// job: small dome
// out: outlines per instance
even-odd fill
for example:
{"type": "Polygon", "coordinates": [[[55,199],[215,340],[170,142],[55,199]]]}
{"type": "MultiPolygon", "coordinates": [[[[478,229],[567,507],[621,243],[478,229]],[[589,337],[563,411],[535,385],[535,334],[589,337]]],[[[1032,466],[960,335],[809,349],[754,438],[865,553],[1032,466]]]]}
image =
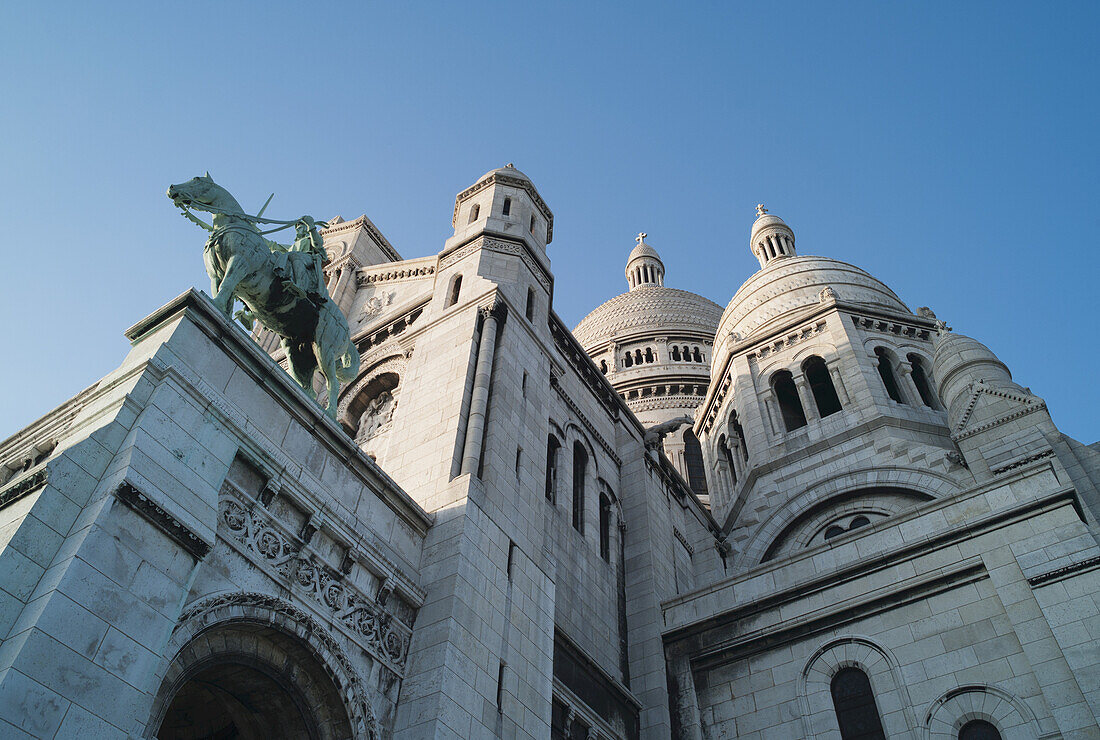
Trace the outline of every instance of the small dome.
{"type": "Polygon", "coordinates": [[[757,217],[751,229],[750,242],[754,242],[758,233],[771,226],[781,226],[789,229],[790,227],[779,217],[773,214],[765,212],[757,217]]]}
{"type": "Polygon", "coordinates": [[[652,246],[641,240],[634,248],[629,255],[627,264],[639,258],[648,257],[653,259],[660,260],[659,254],[652,246]]]}
{"type": "Polygon", "coordinates": [[[674,333],[678,330],[714,335],[722,311],[719,305],[699,295],[683,290],[654,286],[646,286],[618,295],[598,307],[585,317],[572,332],[586,351],[614,337],[674,333]]]}
{"type": "Polygon", "coordinates": [[[478,178],[478,183],[494,175],[500,175],[527,180],[528,182],[532,182],[530,178],[522,172],[515,168],[511,162],[504,166],[490,171],[478,178]]]}

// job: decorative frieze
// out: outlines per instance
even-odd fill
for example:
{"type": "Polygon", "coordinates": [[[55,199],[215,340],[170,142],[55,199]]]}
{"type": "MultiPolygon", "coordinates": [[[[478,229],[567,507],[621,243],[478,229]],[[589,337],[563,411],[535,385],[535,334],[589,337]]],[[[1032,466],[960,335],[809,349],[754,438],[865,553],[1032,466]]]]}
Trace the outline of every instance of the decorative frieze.
{"type": "MultiPolygon", "coordinates": [[[[280,580],[291,585],[296,592],[307,594],[318,609],[327,613],[332,620],[345,626],[368,652],[397,673],[403,674],[412,629],[384,610],[379,603],[348,582],[342,575],[319,559],[300,539],[289,534],[261,509],[247,507],[233,496],[225,496],[221,502],[220,517],[232,537],[250,559],[262,565],[280,580]]],[[[225,488],[223,494],[233,489],[225,488]]]]}
{"type": "Polygon", "coordinates": [[[519,257],[535,277],[544,290],[551,293],[552,281],[552,276],[531,254],[531,250],[526,244],[489,237],[483,235],[444,256],[440,261],[440,269],[446,269],[476,251],[490,251],[502,254],[514,255],[519,257]]]}
{"type": "Polygon", "coordinates": [[[925,341],[932,341],[932,332],[927,328],[896,321],[879,319],[862,316],[852,315],[853,324],[856,328],[880,333],[919,339],[925,341]]]}
{"type": "Polygon", "coordinates": [[[435,263],[410,265],[406,263],[397,263],[404,266],[398,267],[390,264],[374,267],[360,268],[357,274],[357,283],[359,287],[375,284],[419,280],[434,275],[436,271],[435,263]]]}
{"type": "Polygon", "coordinates": [[[795,345],[803,341],[825,333],[827,329],[827,321],[822,319],[813,323],[805,325],[787,333],[783,336],[775,338],[750,350],[747,355],[750,360],[761,360],[795,345]]]}
{"type": "Polygon", "coordinates": [[[430,299],[429,299],[382,326],[359,332],[352,337],[352,341],[356,346],[361,354],[365,353],[371,348],[382,344],[410,328],[423,314],[426,306],[430,299]]]}

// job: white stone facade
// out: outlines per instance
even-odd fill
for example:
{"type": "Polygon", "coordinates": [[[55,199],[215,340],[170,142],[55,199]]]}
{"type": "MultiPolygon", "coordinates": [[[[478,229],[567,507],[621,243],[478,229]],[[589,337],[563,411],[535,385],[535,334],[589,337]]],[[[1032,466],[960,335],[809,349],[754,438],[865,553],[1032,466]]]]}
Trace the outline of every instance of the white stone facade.
{"type": "Polygon", "coordinates": [[[1041,399],[1017,383],[988,347],[951,331],[926,308],[913,313],[889,288],[862,270],[830,258],[798,256],[792,228],[761,208],[748,245],[761,264],[725,308],[667,285],[663,262],[642,233],[625,264],[629,291],[597,308],[571,333],[552,310],[552,213],[530,179],[510,165],[490,172],[456,197],[452,236],[437,255],[404,260],[367,218],[334,220],[325,234],[329,291],[349,319],[362,371],[340,391],[335,423],[279,367],[278,339],[259,329],[250,337],[192,290],[128,330],[133,347],[120,368],[0,446],[0,737],[89,737],[544,738],[955,738],[978,731],[1014,738],[1100,738],[1100,528],[1100,452],[1058,433],[1041,399]]]}

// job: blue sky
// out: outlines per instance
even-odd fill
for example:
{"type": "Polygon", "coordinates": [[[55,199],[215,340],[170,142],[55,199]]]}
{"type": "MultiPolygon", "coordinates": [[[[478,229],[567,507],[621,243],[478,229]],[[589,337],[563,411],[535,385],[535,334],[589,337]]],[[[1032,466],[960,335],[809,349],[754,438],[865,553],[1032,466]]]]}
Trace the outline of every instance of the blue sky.
{"type": "Polygon", "coordinates": [[[1087,443],[1099,439],[1095,294],[1098,269],[1098,3],[272,3],[11,3],[1,7],[0,215],[3,225],[0,319],[8,361],[1,364],[0,437],[14,432],[118,365],[128,348],[122,330],[187,288],[208,286],[201,259],[202,232],[181,218],[163,194],[166,187],[208,169],[248,207],[257,208],[273,190],[272,217],[368,215],[406,258],[436,253],[449,233],[453,196],[484,172],[510,161],[532,177],[555,214],[555,238],[549,249],[556,277],[555,309],[570,326],[625,286],[622,269],[636,232],[644,230],[667,264],[667,284],[696,291],[724,305],[757,266],[746,245],[756,203],[762,201],[793,226],[800,253],[826,255],[859,265],[890,285],[912,307],[928,305],[957,329],[984,341],[1008,364],[1017,380],[1046,398],[1061,429],[1087,443]]]}

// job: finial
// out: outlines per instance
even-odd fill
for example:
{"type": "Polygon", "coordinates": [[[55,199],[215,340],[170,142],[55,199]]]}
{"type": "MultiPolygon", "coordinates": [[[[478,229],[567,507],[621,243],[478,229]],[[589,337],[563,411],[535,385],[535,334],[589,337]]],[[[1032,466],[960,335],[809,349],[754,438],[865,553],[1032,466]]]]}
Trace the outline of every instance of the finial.
{"type": "Polygon", "coordinates": [[[756,204],[756,212],[758,217],[762,216],[768,213],[768,209],[764,207],[765,206],[761,203],[756,204]]]}
{"type": "Polygon", "coordinates": [[[505,167],[508,168],[513,168],[514,170],[514,165],[512,162],[508,162],[505,167]]]}
{"type": "Polygon", "coordinates": [[[635,239],[638,244],[641,245],[644,239],[648,236],[646,232],[639,232],[635,239]]]}

